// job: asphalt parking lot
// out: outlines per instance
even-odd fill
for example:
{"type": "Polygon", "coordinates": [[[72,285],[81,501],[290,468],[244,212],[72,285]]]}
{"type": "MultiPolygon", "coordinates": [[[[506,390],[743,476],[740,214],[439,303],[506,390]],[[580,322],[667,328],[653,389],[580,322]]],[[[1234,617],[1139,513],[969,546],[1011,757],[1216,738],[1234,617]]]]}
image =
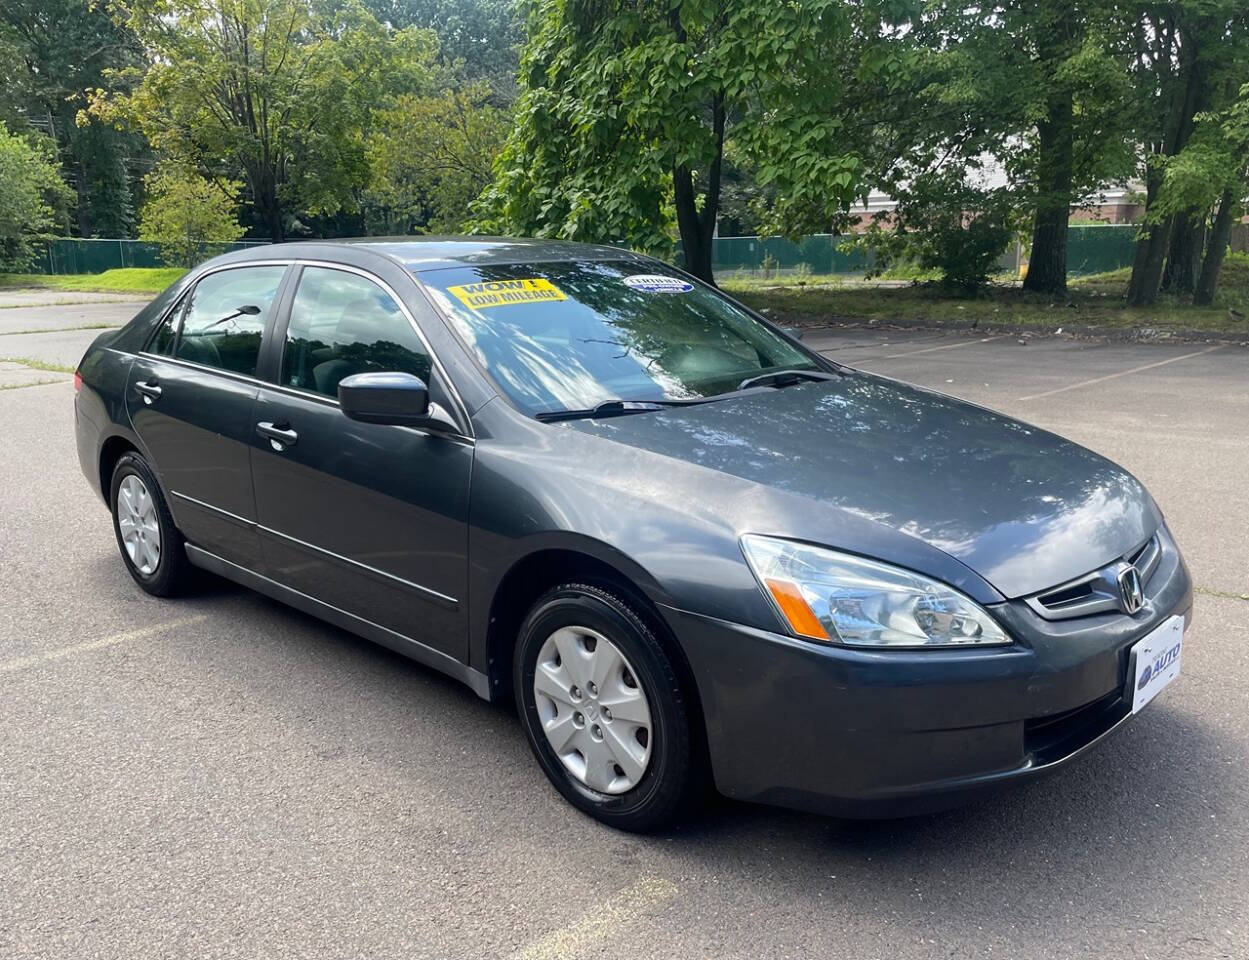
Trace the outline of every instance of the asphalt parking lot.
{"type": "MultiPolygon", "coordinates": [[[[836,820],[723,802],[671,833],[643,838],[612,832],[572,810],[545,783],[512,716],[442,676],[261,597],[222,583],[180,601],[159,601],[138,591],[119,562],[107,514],[79,474],[72,436],[72,387],[55,371],[39,386],[1,380],[0,536],[0,956],[163,957],[881,958],[1249,958],[1249,421],[1249,349],[1198,344],[1143,345],[868,331],[813,333],[808,342],[849,364],[958,395],[1060,432],[1126,465],[1150,487],[1185,552],[1199,592],[1180,680],[1116,737],[1057,776],[948,814],[879,824],[836,820]]],[[[37,357],[72,365],[97,330],[15,333],[60,322],[53,307],[0,309],[0,357],[37,357]]],[[[67,306],[96,318],[134,312],[123,303],[67,306]]]]}

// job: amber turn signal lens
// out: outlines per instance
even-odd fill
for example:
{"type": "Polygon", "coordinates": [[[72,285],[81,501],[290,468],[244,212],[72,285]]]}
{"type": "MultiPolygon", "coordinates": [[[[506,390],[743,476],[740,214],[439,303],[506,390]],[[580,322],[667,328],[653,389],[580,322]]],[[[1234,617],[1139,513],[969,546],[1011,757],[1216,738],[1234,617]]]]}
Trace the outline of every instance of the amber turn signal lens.
{"type": "Polygon", "coordinates": [[[798,635],[825,641],[831,640],[828,633],[802,596],[799,588],[794,582],[769,578],[765,582],[772,596],[791,627],[798,635]]]}

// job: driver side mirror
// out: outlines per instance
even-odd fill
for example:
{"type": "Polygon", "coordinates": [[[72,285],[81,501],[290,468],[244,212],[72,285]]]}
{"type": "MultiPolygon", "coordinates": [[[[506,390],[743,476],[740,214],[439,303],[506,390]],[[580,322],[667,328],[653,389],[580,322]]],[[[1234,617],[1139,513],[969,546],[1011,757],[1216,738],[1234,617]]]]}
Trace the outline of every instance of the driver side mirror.
{"type": "Polygon", "coordinates": [[[359,422],[416,427],[458,433],[459,428],[452,419],[437,403],[431,402],[426,384],[419,378],[409,373],[397,372],[365,372],[344,377],[338,384],[338,398],[344,415],[359,422]]]}

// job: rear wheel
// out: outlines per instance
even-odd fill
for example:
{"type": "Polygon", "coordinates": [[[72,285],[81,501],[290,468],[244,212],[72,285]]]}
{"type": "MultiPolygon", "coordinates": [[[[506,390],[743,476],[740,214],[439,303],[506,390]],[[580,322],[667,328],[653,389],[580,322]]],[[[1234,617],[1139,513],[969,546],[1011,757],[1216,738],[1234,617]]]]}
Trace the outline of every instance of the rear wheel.
{"type": "Polygon", "coordinates": [[[634,831],[652,830],[671,821],[682,811],[695,786],[690,723],[685,699],[670,660],[644,619],[623,599],[599,587],[570,583],[552,590],[537,602],[521,627],[514,670],[514,690],[530,745],[549,780],[573,805],[611,826],[634,831]]]}
{"type": "Polygon", "coordinates": [[[114,468],[110,485],[110,503],[115,533],[124,564],[135,581],[147,592],[159,596],[171,596],[181,591],[189,580],[191,569],[185,554],[183,538],[176,527],[152,470],[143,457],[136,453],[128,453],[120,457],[114,468]]]}

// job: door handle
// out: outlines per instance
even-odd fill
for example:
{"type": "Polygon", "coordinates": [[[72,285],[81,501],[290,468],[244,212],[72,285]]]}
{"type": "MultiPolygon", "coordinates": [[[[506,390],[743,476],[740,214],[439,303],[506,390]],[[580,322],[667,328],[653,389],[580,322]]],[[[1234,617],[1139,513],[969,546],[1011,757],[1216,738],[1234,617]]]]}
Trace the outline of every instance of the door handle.
{"type": "Polygon", "coordinates": [[[275,451],[294,445],[299,437],[297,432],[289,428],[289,423],[275,424],[271,422],[263,421],[256,424],[258,432],[270,439],[275,451]]]}
{"type": "Polygon", "coordinates": [[[145,403],[150,404],[157,398],[161,396],[162,390],[155,379],[148,381],[136,381],[134,385],[136,390],[142,397],[145,403]]]}

